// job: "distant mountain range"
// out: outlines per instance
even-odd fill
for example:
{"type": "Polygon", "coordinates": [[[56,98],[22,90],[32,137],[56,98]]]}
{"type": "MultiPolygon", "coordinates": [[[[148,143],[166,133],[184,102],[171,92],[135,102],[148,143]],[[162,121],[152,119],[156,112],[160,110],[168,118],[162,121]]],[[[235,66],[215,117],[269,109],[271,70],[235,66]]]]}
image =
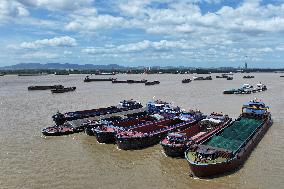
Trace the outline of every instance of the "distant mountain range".
{"type": "Polygon", "coordinates": [[[38,63],[20,63],[18,64],[9,66],[1,67],[0,68],[2,70],[14,70],[33,69],[53,69],[57,70],[61,69],[63,70],[67,69],[82,70],[97,70],[95,69],[102,70],[111,70],[115,69],[116,70],[125,69],[128,67],[121,66],[116,64],[102,65],[85,64],[85,65],[74,64],[64,63],[65,64],[57,63],[48,63],[44,64],[38,63]]]}

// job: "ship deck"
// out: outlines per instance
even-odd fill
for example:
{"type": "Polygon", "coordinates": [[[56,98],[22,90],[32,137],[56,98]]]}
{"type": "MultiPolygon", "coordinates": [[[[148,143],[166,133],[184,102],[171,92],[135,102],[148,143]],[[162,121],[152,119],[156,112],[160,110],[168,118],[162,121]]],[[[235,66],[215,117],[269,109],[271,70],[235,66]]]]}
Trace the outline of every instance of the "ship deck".
{"type": "Polygon", "coordinates": [[[217,135],[213,136],[210,140],[205,142],[204,145],[230,150],[234,152],[238,150],[239,148],[254,131],[261,124],[263,120],[259,120],[251,118],[243,117],[241,117],[241,119],[237,121],[234,122],[231,126],[226,128],[223,132],[217,135]]]}
{"type": "Polygon", "coordinates": [[[199,164],[200,165],[205,164],[203,165],[209,164],[213,164],[223,162],[225,162],[227,159],[223,157],[219,157],[215,159],[210,160],[208,159],[203,160],[205,161],[199,160],[198,159],[197,153],[193,151],[189,151],[187,154],[187,158],[193,162],[195,162],[199,164]]]}

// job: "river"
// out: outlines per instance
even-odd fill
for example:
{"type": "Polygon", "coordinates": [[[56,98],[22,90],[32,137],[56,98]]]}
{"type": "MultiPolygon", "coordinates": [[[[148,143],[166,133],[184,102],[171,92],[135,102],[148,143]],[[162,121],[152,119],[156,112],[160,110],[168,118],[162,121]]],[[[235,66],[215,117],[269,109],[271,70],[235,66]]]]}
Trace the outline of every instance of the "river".
{"type": "MultiPolygon", "coordinates": [[[[159,80],[161,84],[147,87],[143,84],[113,84],[109,82],[93,82],[87,83],[83,82],[85,75],[56,76],[52,75],[42,76],[27,76],[23,77],[13,76],[0,77],[0,140],[1,144],[0,159],[0,188],[85,188],[119,188],[123,189],[132,188],[227,188],[259,188],[263,189],[274,188],[282,188],[284,184],[284,90],[284,78],[279,78],[280,74],[272,73],[253,73],[255,79],[243,79],[243,74],[234,74],[234,80],[230,81],[215,78],[216,74],[212,74],[213,81],[195,81],[182,85],[181,80],[185,78],[192,78],[194,74],[184,75],[170,75],[166,74],[154,75],[114,75],[119,79],[138,79],[159,80]],[[58,111],[64,112],[116,105],[123,99],[138,99],[143,105],[154,97],[167,101],[179,106],[184,109],[198,109],[207,114],[213,112],[223,112],[235,119],[240,113],[242,104],[252,99],[257,98],[261,99],[271,108],[272,116],[274,123],[240,170],[234,173],[212,179],[197,179],[189,176],[189,167],[185,159],[178,159],[167,157],[163,154],[161,146],[157,145],[146,149],[134,151],[126,151],[118,150],[115,144],[98,144],[95,138],[82,133],[58,137],[44,137],[41,133],[42,128],[53,125],[51,116],[58,111]],[[261,82],[267,85],[268,91],[247,95],[223,95],[222,90],[236,88],[245,83],[254,84],[261,82]],[[77,91],[61,94],[53,94],[49,91],[28,91],[27,87],[31,85],[52,85],[61,83],[65,86],[77,86],[77,91]]],[[[91,76],[100,78],[109,76],[91,76]]]]}

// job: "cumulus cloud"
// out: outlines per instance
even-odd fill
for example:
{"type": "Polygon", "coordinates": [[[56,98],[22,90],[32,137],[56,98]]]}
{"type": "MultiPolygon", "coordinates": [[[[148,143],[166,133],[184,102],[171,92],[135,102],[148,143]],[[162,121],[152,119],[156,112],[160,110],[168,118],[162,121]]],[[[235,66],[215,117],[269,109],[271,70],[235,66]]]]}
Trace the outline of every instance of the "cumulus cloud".
{"type": "Polygon", "coordinates": [[[34,49],[46,47],[72,47],[77,45],[76,41],[77,40],[73,38],[68,36],[65,36],[61,37],[57,37],[50,39],[46,39],[38,40],[31,42],[23,42],[20,44],[20,48],[27,49],[34,49]]]}
{"type": "Polygon", "coordinates": [[[139,42],[133,43],[124,44],[116,46],[110,45],[112,46],[98,47],[90,47],[82,49],[83,54],[84,53],[91,54],[108,54],[127,53],[133,53],[147,51],[163,51],[182,50],[186,50],[193,49],[194,47],[184,40],[176,41],[167,41],[169,40],[154,41],[144,40],[139,42]]]}
{"type": "Polygon", "coordinates": [[[25,6],[24,6],[20,3],[16,1],[10,0],[1,0],[0,3],[0,23],[9,21],[14,18],[18,18],[25,17],[29,15],[29,11],[27,10],[25,6]]]}
{"type": "Polygon", "coordinates": [[[95,31],[101,29],[111,28],[116,27],[121,27],[125,26],[127,21],[123,18],[121,17],[117,17],[109,15],[99,15],[89,16],[75,14],[71,16],[73,18],[71,22],[68,23],[65,27],[66,30],[77,31],[95,31]]]}

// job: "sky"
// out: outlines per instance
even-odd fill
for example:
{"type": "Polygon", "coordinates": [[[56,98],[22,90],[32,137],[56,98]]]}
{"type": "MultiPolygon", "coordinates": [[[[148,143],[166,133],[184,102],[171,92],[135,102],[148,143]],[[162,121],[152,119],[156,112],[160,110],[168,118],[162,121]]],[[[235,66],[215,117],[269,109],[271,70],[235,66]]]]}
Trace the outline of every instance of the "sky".
{"type": "Polygon", "coordinates": [[[248,67],[269,68],[284,68],[284,0],[148,0],[0,0],[0,66],[6,66],[21,63],[52,63],[97,64],[117,64],[127,66],[176,66],[199,67],[235,67],[244,66],[244,62],[248,62],[248,67]]]}

